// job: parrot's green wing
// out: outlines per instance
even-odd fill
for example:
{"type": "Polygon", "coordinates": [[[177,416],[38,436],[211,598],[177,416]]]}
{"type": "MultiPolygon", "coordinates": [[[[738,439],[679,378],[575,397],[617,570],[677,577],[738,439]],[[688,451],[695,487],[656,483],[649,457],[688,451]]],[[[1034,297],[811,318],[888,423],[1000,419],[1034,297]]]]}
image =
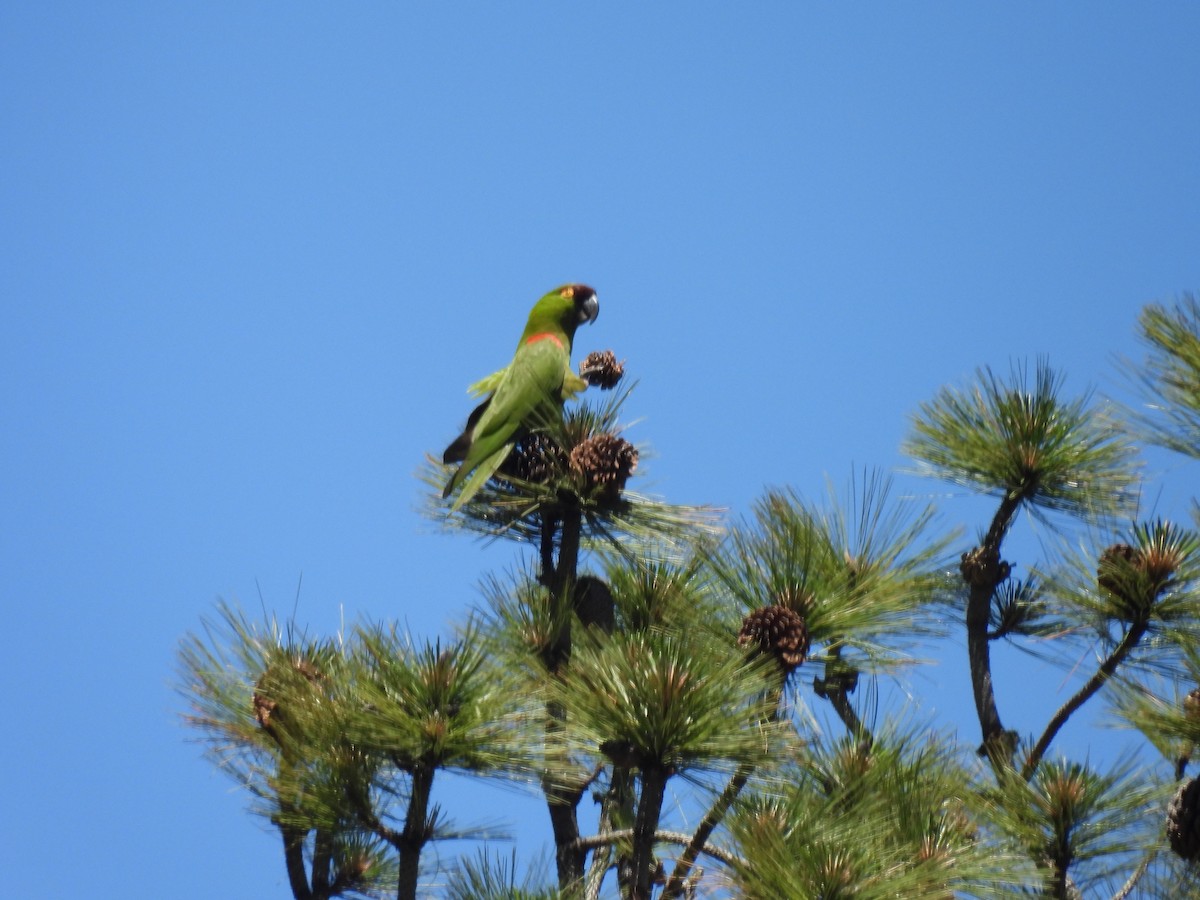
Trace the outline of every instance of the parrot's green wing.
{"type": "Polygon", "coordinates": [[[524,423],[539,406],[556,401],[562,388],[569,359],[567,349],[557,340],[543,339],[522,345],[501,378],[493,394],[477,408],[462,435],[448,447],[443,461],[451,462],[460,457],[463,463],[446,485],[443,496],[447,497],[475,471],[478,477],[472,477],[454,502],[452,510],[458,509],[472,497],[508,456],[524,423]]]}
{"type": "MultiPolygon", "coordinates": [[[[560,393],[560,399],[564,401],[572,399],[578,394],[587,389],[589,383],[578,375],[572,370],[568,359],[564,375],[563,383],[560,393]]],[[[483,378],[469,385],[467,390],[470,395],[478,397],[483,397],[495,391],[502,380],[507,371],[507,367],[483,378]]]]}
{"type": "Polygon", "coordinates": [[[507,371],[507,367],[493,373],[468,386],[467,390],[470,395],[480,397],[493,393],[498,387],[507,371]]]}

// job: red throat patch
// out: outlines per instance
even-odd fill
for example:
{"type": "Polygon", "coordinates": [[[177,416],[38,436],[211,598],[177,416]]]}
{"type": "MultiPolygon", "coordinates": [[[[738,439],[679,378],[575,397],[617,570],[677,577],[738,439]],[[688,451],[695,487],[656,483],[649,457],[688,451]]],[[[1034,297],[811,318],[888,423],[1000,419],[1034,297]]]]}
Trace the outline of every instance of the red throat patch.
{"type": "Polygon", "coordinates": [[[530,345],[545,339],[551,340],[561,348],[564,346],[561,340],[556,334],[548,332],[542,332],[532,335],[526,339],[525,344],[530,345]]]}

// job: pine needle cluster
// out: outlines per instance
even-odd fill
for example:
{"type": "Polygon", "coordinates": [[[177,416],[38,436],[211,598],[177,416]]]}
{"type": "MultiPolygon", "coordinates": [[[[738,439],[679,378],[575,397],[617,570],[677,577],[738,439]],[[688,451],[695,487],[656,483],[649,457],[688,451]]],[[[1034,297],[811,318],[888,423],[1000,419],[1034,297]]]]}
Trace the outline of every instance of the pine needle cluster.
{"type": "Polygon", "coordinates": [[[937,573],[943,565],[947,539],[930,534],[932,508],[893,501],[890,478],[870,474],[851,483],[851,497],[844,503],[831,488],[827,502],[817,505],[789,491],[772,491],[756,504],[753,519],[732,530],[724,544],[709,557],[714,577],[724,591],[748,613],[777,606],[794,611],[803,621],[811,646],[824,652],[812,654],[814,661],[825,662],[831,653],[848,654],[855,666],[876,672],[906,660],[903,648],[940,631],[944,624],[930,606],[940,598],[941,582],[937,573]]]}
{"type": "Polygon", "coordinates": [[[1196,458],[1200,458],[1200,303],[1194,295],[1188,294],[1172,307],[1150,303],[1139,316],[1140,334],[1148,350],[1147,358],[1139,365],[1129,367],[1143,390],[1147,406],[1133,415],[1148,439],[1172,450],[1196,458]]]}
{"type": "Polygon", "coordinates": [[[1085,396],[1069,401],[1062,399],[1063,377],[1043,361],[1038,363],[1033,374],[1016,366],[1007,382],[988,369],[978,371],[975,384],[967,389],[944,388],[932,401],[922,404],[913,419],[913,432],[904,447],[906,453],[923,465],[928,474],[990,494],[1017,501],[1034,509],[1055,510],[1095,519],[1131,511],[1137,498],[1138,483],[1133,443],[1085,396]]]}

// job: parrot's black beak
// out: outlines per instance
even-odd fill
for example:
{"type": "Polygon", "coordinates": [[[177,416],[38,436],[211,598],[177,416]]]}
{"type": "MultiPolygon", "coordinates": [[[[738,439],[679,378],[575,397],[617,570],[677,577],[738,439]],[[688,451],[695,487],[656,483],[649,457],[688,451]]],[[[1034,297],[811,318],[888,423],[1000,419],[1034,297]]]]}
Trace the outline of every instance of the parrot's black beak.
{"type": "Polygon", "coordinates": [[[579,325],[588,322],[594,322],[598,316],[599,308],[597,295],[591,289],[587,289],[588,293],[582,296],[577,295],[578,319],[579,325]]]}

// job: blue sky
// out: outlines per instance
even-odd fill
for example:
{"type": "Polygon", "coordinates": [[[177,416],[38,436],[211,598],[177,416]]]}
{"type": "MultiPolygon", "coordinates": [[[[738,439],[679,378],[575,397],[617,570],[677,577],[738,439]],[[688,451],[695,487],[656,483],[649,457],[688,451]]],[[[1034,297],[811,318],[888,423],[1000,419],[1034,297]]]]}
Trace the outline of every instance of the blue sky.
{"type": "MultiPolygon", "coordinates": [[[[416,468],[454,436],[470,406],[464,386],[506,362],[531,302],[557,283],[582,280],[598,288],[602,315],[576,339],[579,353],[611,346],[641,382],[627,406],[633,439],[654,446],[640,487],[681,503],[712,503],[742,515],[766,485],[789,485],[812,497],[861,466],[897,467],[910,413],[945,383],[962,383],[976,367],[1044,356],[1068,374],[1068,390],[1122,391],[1113,355],[1139,355],[1132,328],[1140,305],[1200,289],[1200,8],[1189,3],[935,4],[74,4],[43,2],[0,6],[0,597],[8,639],[0,865],[12,896],[163,896],[255,898],[288,896],[276,842],[186,739],[173,686],[176,643],[224,598],[289,614],[320,634],[357,620],[400,620],[420,636],[446,633],[476,599],[479,579],[519,559],[514,547],[445,534],[421,515],[416,468]]],[[[1152,469],[1154,508],[1175,515],[1200,488],[1195,467],[1165,458],[1152,469]]],[[[943,524],[977,528],[989,509],[934,483],[905,479],[904,490],[940,504],[943,524]]],[[[546,834],[534,802],[521,848],[533,852],[546,834]]],[[[506,793],[484,819],[522,808],[506,793]]],[[[957,717],[965,692],[929,713],[957,717]]]]}

